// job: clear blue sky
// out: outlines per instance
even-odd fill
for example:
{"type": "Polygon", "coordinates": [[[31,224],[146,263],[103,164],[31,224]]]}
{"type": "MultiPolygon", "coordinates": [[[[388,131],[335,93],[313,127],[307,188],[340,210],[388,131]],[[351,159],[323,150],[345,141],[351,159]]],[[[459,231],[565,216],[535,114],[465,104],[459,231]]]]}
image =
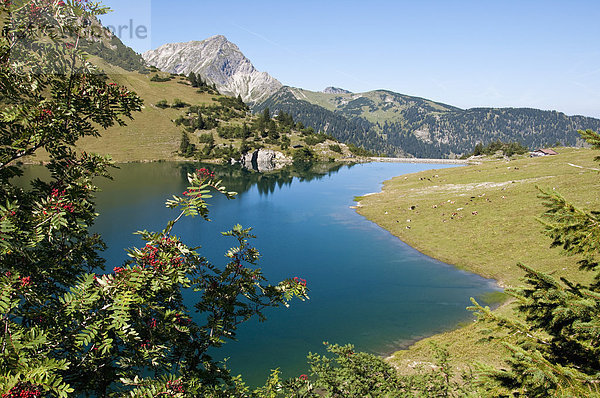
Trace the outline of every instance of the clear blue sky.
{"type": "Polygon", "coordinates": [[[102,18],[103,23],[118,25],[133,19],[135,24],[148,25],[152,37],[141,41],[123,40],[140,52],[171,42],[198,41],[220,33],[237,45],[259,70],[268,72],[284,84],[318,91],[328,86],[337,86],[356,92],[385,88],[396,92],[423,97],[465,108],[481,106],[508,107],[531,107],[600,117],[600,0],[553,1],[549,0],[412,0],[382,1],[326,0],[279,1],[129,0],[108,0],[103,2],[116,11],[102,18]]]}

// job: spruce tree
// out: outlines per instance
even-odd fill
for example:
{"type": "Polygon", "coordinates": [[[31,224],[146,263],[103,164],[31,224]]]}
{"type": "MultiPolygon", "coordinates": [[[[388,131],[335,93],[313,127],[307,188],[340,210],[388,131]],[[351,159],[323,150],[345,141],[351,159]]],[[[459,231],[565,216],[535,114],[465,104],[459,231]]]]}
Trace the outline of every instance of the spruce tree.
{"type": "Polygon", "coordinates": [[[263,120],[265,124],[271,120],[271,117],[270,110],[267,106],[267,108],[265,108],[263,112],[262,119],[263,120]]]}
{"type": "Polygon", "coordinates": [[[198,113],[198,116],[196,120],[195,127],[198,130],[205,130],[206,128],[206,123],[203,118],[202,115],[203,114],[198,113]]]}
{"type": "MultiPolygon", "coordinates": [[[[482,367],[483,378],[498,384],[502,390],[496,391],[495,395],[506,394],[529,396],[600,396],[600,211],[581,209],[554,190],[540,190],[540,196],[546,209],[540,220],[544,226],[545,232],[552,240],[552,247],[561,247],[566,255],[577,256],[581,272],[595,272],[595,279],[588,284],[574,283],[565,278],[557,278],[537,271],[532,267],[520,264],[525,274],[526,287],[508,291],[516,299],[520,320],[500,316],[481,306],[474,300],[474,309],[481,320],[488,321],[509,332],[515,340],[508,340],[505,344],[511,354],[509,359],[510,369],[497,369],[482,367]]],[[[600,135],[590,130],[579,133],[596,150],[600,149],[600,135]]]]}
{"type": "Polygon", "coordinates": [[[193,144],[191,144],[188,136],[186,132],[182,132],[179,151],[182,156],[186,157],[190,157],[192,156],[195,149],[193,144]]]}
{"type": "Polygon", "coordinates": [[[193,71],[189,73],[188,79],[190,83],[191,83],[192,87],[199,87],[198,80],[196,75],[193,71]]]}

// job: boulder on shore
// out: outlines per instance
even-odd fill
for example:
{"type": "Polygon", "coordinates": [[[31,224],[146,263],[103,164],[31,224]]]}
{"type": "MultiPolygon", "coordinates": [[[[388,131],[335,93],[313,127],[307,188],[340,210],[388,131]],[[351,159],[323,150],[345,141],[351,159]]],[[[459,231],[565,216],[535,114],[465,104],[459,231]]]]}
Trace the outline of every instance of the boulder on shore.
{"type": "Polygon", "coordinates": [[[243,154],[239,161],[244,167],[262,172],[275,170],[283,168],[283,167],[292,163],[292,159],[286,156],[281,152],[268,149],[259,149],[254,151],[243,154]]]}

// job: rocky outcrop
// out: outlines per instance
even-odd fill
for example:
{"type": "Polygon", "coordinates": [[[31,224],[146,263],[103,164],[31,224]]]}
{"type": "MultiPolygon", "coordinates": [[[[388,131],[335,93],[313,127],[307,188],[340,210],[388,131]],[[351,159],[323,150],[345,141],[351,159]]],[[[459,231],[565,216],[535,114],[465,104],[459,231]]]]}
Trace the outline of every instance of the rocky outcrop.
{"type": "Polygon", "coordinates": [[[328,87],[323,90],[323,93],[332,94],[352,94],[352,92],[347,90],[335,87],[328,87]]]}
{"type": "Polygon", "coordinates": [[[259,149],[252,152],[248,152],[242,156],[239,162],[248,169],[252,169],[261,172],[277,170],[292,163],[292,159],[280,152],[267,149],[259,149]]]}
{"type": "Polygon", "coordinates": [[[245,56],[236,45],[230,42],[223,36],[215,36],[203,41],[193,41],[185,43],[176,43],[166,44],[154,50],[149,51],[141,55],[148,64],[156,67],[166,72],[187,75],[191,72],[198,74],[211,84],[215,84],[220,92],[227,95],[236,96],[240,95],[245,102],[250,103],[261,102],[280,89],[282,84],[265,72],[259,72],[245,56]]]}

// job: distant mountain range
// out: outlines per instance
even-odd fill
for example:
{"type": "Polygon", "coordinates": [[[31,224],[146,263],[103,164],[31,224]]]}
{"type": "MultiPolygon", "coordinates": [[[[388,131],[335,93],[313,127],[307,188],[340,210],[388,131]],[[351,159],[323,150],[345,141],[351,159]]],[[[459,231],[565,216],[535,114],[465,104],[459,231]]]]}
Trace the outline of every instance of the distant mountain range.
{"type": "Polygon", "coordinates": [[[524,108],[475,108],[467,110],[421,98],[408,96],[384,90],[356,94],[315,92],[289,87],[284,87],[265,101],[252,107],[257,113],[268,107],[273,111],[280,110],[290,114],[305,124],[327,133],[342,141],[354,143],[370,150],[394,156],[439,157],[457,156],[473,150],[477,142],[485,144],[497,140],[508,142],[517,141],[532,149],[553,145],[557,143],[574,146],[582,143],[576,131],[583,129],[600,130],[600,119],[581,116],[568,116],[561,112],[524,108]]]}
{"type": "Polygon", "coordinates": [[[236,45],[230,42],[223,36],[215,36],[206,40],[165,45],[143,54],[144,61],[166,72],[188,74],[193,71],[217,86],[222,93],[241,97],[252,106],[253,111],[260,112],[268,107],[273,112],[284,111],[306,125],[327,133],[342,141],[352,143],[373,151],[391,156],[448,157],[459,156],[472,150],[477,143],[486,144],[495,140],[520,142],[532,149],[552,145],[558,142],[567,145],[581,145],[577,131],[581,129],[600,130],[600,119],[581,116],[568,116],[561,112],[522,108],[483,108],[463,109],[426,99],[380,90],[363,93],[354,93],[337,87],[329,87],[320,92],[316,92],[284,86],[269,74],[257,71],[236,45]]]}
{"type": "Polygon", "coordinates": [[[281,83],[265,72],[259,72],[237,47],[223,36],[219,35],[202,41],[192,41],[185,43],[166,44],[154,50],[145,52],[142,56],[148,64],[166,72],[187,75],[191,72],[201,75],[203,79],[208,80],[211,84],[215,84],[220,92],[227,95],[240,96],[246,103],[255,103],[263,101],[282,87],[281,83]]]}

